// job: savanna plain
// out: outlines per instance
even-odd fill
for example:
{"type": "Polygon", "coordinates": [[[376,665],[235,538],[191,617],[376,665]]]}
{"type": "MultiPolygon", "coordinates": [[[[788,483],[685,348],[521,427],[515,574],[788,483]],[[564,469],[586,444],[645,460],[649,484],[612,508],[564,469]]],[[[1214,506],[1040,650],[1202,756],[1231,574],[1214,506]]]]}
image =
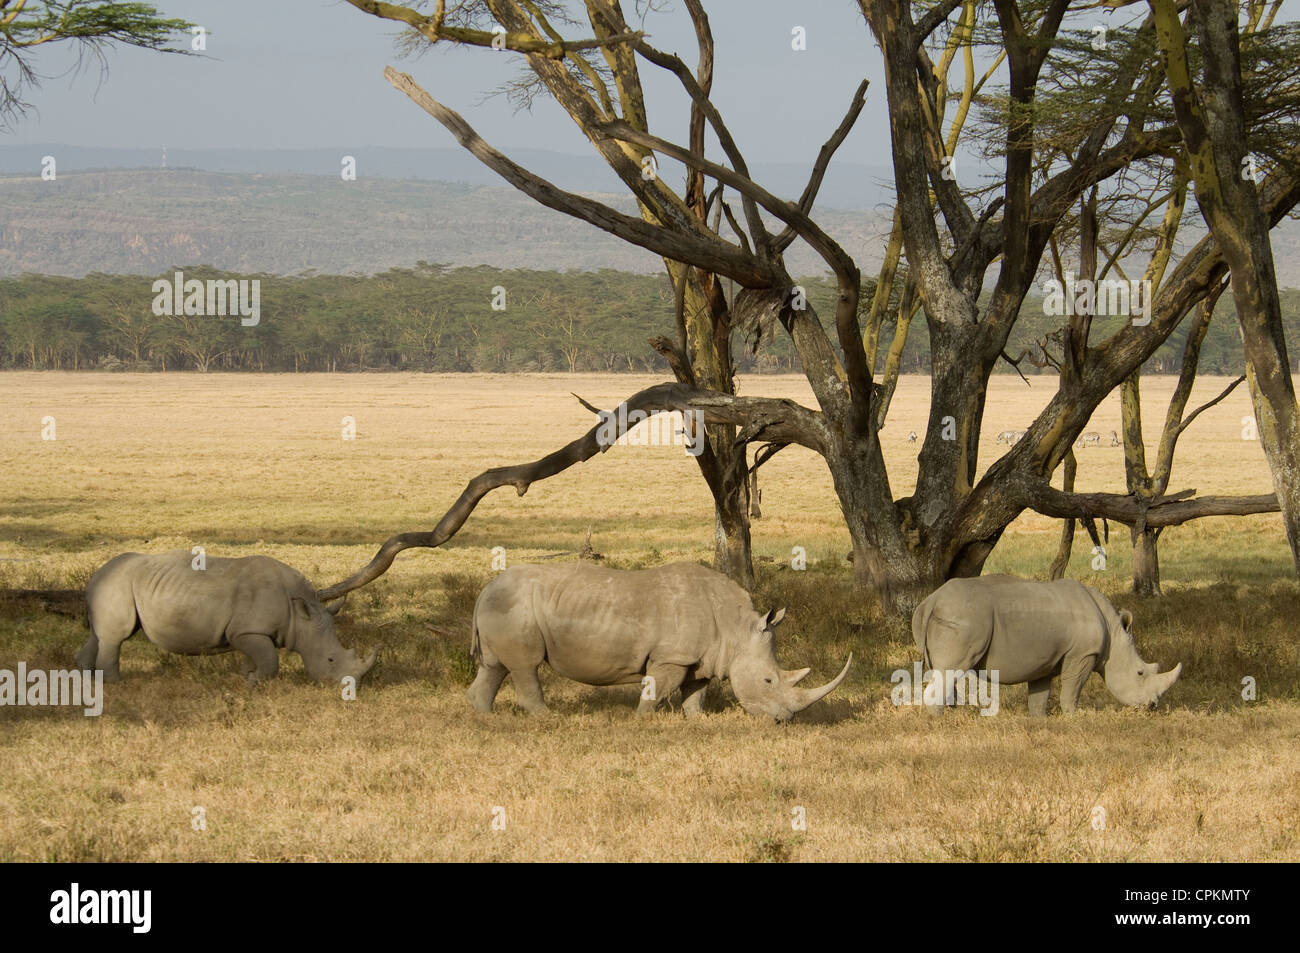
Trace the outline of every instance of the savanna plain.
{"type": "MultiPolygon", "coordinates": [[[[1076,717],[1028,718],[1024,686],[1004,686],[995,718],[958,708],[939,718],[891,701],[891,673],[917,660],[908,626],[850,585],[849,543],[825,467],[812,453],[790,447],[761,470],[762,516],[754,525],[759,610],[786,605],[777,654],[785,667],[813,666],[810,684],[830,679],[851,650],[855,660],[847,682],[785,727],[746,716],[722,685],[712,689],[708,716],[688,722],[674,706],[643,720],[634,714],[637,686],[596,690],[542,672],[552,716],[523,715],[507,680],[494,716],[475,715],[463,694],[474,673],[468,653],[472,605],[502,548],[507,564],[574,559],[586,539],[615,568],[712,558],[712,509],[702,478],[681,447],[621,445],[518,496],[507,487],[488,496],[448,546],[404,552],[385,576],[350,597],[338,621],[343,643],[382,653],[354,700],[305,678],[298,657],[285,652],[281,677],[250,688],[231,657],[166,656],[139,634],[123,646],[122,683],[107,686],[102,716],[85,718],[80,708],[0,707],[0,860],[936,860],[1300,860],[1300,599],[1279,517],[1211,518],[1167,531],[1161,539],[1163,598],[1131,596],[1128,531],[1112,525],[1104,566],[1081,531],[1068,572],[1132,611],[1143,657],[1185,672],[1155,713],[1124,709],[1092,677],[1076,717]],[[801,546],[807,568],[791,568],[801,546]]],[[[571,392],[606,408],[657,379],[627,375],[238,375],[5,372],[0,385],[0,588],[77,589],[111,555],[203,546],[210,557],[268,553],[327,586],[362,566],[391,533],[431,528],[472,476],[489,467],[539,458],[593,425],[571,392]],[[355,420],[355,440],[344,439],[344,417],[355,420]]],[[[1272,483],[1259,443],[1242,437],[1250,402],[1244,386],[1200,417],[1182,437],[1170,489],[1229,494],[1270,492],[1272,483]]],[[[13,597],[0,602],[0,668],[67,669],[86,635],[79,620],[13,597]]],[[[896,497],[910,492],[928,406],[928,380],[904,377],[882,437],[896,497]]],[[[1025,428],[1054,391],[1052,378],[994,377],[982,430],[982,469],[997,457],[999,431],[1025,428]]],[[[1010,528],[985,570],[1045,578],[1061,523],[1027,513],[1010,528]]],[[[1079,490],[1123,490],[1123,450],[1109,445],[1121,412],[1114,396],[1092,418],[1102,445],[1079,450],[1079,490]]],[[[802,377],[746,377],[740,391],[812,401],[802,377]]],[[[1150,429],[1162,422],[1173,380],[1144,379],[1143,410],[1150,429]]],[[[1200,380],[1192,407],[1218,394],[1224,379],[1200,380]]]]}

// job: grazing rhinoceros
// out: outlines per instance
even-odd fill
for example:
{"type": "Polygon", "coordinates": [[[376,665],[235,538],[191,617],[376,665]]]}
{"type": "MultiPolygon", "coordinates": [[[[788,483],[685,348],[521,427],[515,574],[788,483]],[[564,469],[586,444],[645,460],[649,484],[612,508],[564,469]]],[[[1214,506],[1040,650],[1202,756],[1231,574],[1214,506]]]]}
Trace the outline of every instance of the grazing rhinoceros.
{"type": "Polygon", "coordinates": [[[478,674],[468,693],[475,710],[489,713],[504,678],[512,674],[519,704],[531,712],[547,711],[536,670],[544,660],[562,676],[590,685],[643,684],[638,712],[646,715],[681,686],[685,713],[699,714],[710,678],[729,678],[736,697],[748,712],[784,722],[837,687],[846,675],[853,656],[834,680],[815,690],[795,686],[810,670],[780,670],[775,658],[773,629],[784,616],[784,610],[762,614],[755,611],[748,593],[722,573],[691,563],[676,563],[641,571],[623,571],[579,563],[559,566],[522,565],[505,570],[484,588],[475,605],[471,654],[480,658],[478,674]]]}
{"type": "Polygon", "coordinates": [[[241,669],[253,681],[274,676],[279,670],[279,647],[299,652],[308,676],[319,681],[338,681],[348,675],[359,681],[375,663],[376,651],[363,659],[341,645],[336,636],[332,611],[321,604],[311,584],[290,566],[264,555],[235,558],[206,557],[204,569],[194,569],[190,551],[179,550],[157,555],[121,554],[94,573],[86,586],[86,619],[93,633],[76,657],[78,669],[102,669],[106,681],[118,681],[120,644],[140,630],[157,646],[180,655],[215,654],[237,650],[243,654],[241,669]]]}
{"type": "Polygon", "coordinates": [[[1144,662],[1136,650],[1131,632],[1132,615],[1126,610],[1120,612],[1095,588],[1067,579],[1043,583],[1004,575],[951,579],[922,602],[914,612],[911,625],[926,668],[942,672],[997,671],[1000,684],[1029,682],[1029,713],[1046,715],[1052,677],[1061,675],[1060,703],[1063,713],[1076,712],[1081,691],[1091,672],[1100,672],[1110,693],[1125,705],[1153,707],[1180,676],[1181,663],[1168,673],[1160,673],[1158,664],[1144,662]]]}

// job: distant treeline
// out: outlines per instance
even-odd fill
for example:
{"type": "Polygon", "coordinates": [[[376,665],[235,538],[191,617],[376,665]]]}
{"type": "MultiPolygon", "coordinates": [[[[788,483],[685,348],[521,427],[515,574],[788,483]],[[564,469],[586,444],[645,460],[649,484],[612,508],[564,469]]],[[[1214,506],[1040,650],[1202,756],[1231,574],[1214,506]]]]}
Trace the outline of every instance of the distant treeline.
{"type": "MultiPolygon", "coordinates": [[[[451,372],[531,372],[546,371],[667,372],[667,366],[648,344],[649,337],[675,334],[672,293],[666,278],[606,270],[563,273],[489,268],[453,268],[421,262],[413,269],[397,269],[371,276],[307,275],[290,277],[224,273],[208,267],[183,268],[184,280],[259,280],[258,323],[247,327],[239,316],[154,315],[155,280],[174,281],[174,271],[156,277],[94,274],[79,279],[34,275],[0,279],[0,369],[73,369],[285,371],[417,370],[451,372]]],[[[743,373],[798,371],[798,359],[779,326],[762,335],[755,352],[753,334],[732,341],[736,364],[743,373]]],[[[1244,362],[1235,318],[1225,295],[1201,352],[1205,373],[1240,374],[1244,362]]],[[[1006,351],[1014,357],[1061,326],[1063,318],[1044,315],[1040,300],[1028,301],[1006,351]]],[[[928,336],[922,314],[913,323],[901,365],[905,373],[928,372],[928,336]]],[[[803,279],[807,297],[835,341],[830,322],[835,289],[827,278],[803,279]]],[[[1183,340],[1177,333],[1147,363],[1158,374],[1178,370],[1183,340]]],[[[1286,291],[1282,298],[1289,342],[1300,327],[1300,291],[1286,291]]],[[[1093,327],[1094,342],[1115,331],[1122,318],[1096,318],[1093,327]]],[[[881,359],[893,332],[892,323],[882,332],[881,359]]],[[[1038,370],[1025,360],[1020,369],[1031,374],[1038,370]]],[[[863,293],[864,310],[870,299],[871,282],[863,293]]]]}

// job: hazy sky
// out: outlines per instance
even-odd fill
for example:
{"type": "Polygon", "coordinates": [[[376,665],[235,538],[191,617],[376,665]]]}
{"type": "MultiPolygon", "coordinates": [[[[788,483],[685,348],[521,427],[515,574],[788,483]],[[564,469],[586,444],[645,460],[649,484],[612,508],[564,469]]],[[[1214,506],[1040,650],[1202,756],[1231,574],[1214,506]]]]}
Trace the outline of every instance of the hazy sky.
{"type": "MultiPolygon", "coordinates": [[[[385,64],[409,72],[436,98],[463,114],[488,141],[501,148],[528,147],[590,154],[590,147],[556,106],[540,98],[531,113],[515,113],[504,97],[482,98],[520,70],[518,54],[477,49],[440,49],[418,58],[399,60],[393,42],[398,25],[375,19],[338,0],[156,0],[163,12],[201,24],[208,30],[208,59],[167,56],[130,49],[112,51],[108,76],[102,84],[97,70],[49,79],[32,98],[38,108],[0,143],[56,143],[105,147],[270,148],[455,145],[449,134],[382,79],[385,64]]],[[[867,107],[840,157],[873,165],[888,163],[888,130],[878,52],[852,0],[724,0],[708,4],[717,42],[715,98],[741,146],[756,160],[809,163],[839,120],[857,83],[865,76],[872,80],[867,107]],[[807,51],[791,50],[791,30],[797,25],[806,29],[807,51]]],[[[644,24],[653,43],[695,64],[695,42],[681,0],[670,0],[644,24]]],[[[662,132],[681,140],[685,121],[675,79],[643,63],[652,117],[666,116],[662,132]]],[[[38,64],[47,75],[66,69],[71,59],[66,51],[43,50],[38,64]]],[[[630,18],[636,6],[629,0],[623,5],[630,18]]]]}

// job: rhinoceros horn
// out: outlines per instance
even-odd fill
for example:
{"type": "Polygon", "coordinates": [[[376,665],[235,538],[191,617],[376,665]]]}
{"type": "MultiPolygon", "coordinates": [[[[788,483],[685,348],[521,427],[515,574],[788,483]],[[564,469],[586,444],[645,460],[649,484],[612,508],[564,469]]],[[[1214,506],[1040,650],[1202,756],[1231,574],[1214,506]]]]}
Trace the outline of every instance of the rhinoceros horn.
{"type": "Polygon", "coordinates": [[[343,607],[346,601],[346,593],[345,595],[327,604],[322,605],[330,615],[337,616],[340,611],[343,607]]]}
{"type": "Polygon", "coordinates": [[[1156,673],[1151,676],[1157,690],[1157,696],[1162,696],[1178,679],[1181,673],[1182,663],[1180,662],[1173,669],[1166,673],[1156,673]]]}
{"type": "Polygon", "coordinates": [[[796,687],[794,683],[807,674],[808,669],[788,673],[782,671],[782,680],[788,694],[790,709],[795,712],[801,711],[827,695],[837,687],[843,681],[847,674],[853,657],[851,652],[843,669],[832,681],[818,688],[810,689],[796,687]],[[794,676],[789,682],[786,678],[787,674],[794,676]]]}

